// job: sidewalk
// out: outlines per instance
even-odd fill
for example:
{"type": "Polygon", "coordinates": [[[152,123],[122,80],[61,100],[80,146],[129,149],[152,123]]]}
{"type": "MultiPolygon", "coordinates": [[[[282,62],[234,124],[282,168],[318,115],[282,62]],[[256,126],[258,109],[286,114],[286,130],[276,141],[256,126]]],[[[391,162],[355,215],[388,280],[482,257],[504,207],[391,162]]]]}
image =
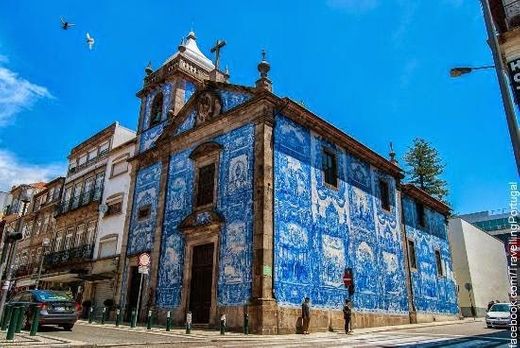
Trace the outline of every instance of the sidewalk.
{"type": "Polygon", "coordinates": [[[30,336],[28,332],[23,331],[16,334],[14,340],[6,340],[5,337],[6,331],[0,331],[0,347],[47,347],[81,347],[85,345],[84,342],[80,342],[68,340],[60,339],[42,334],[38,334],[35,336],[30,336]]]}
{"type": "MultiPolygon", "coordinates": [[[[246,335],[239,332],[226,332],[225,335],[221,335],[219,329],[199,329],[201,328],[192,329],[190,334],[186,334],[185,329],[177,327],[170,330],[172,331],[166,331],[164,326],[154,326],[149,330],[144,326],[138,326],[134,328],[129,328],[128,323],[122,324],[117,328],[112,321],[103,325],[95,322],[91,324],[84,320],[79,320],[75,325],[95,326],[101,328],[124,331],[146,333],[168,336],[174,336],[178,338],[188,338],[194,340],[201,340],[214,342],[230,340],[237,341],[249,341],[258,340],[264,338],[275,339],[289,339],[301,337],[301,334],[266,335],[250,334],[246,335]]],[[[430,327],[434,327],[450,325],[458,325],[473,322],[483,322],[485,318],[477,318],[476,320],[472,319],[468,319],[448,321],[400,325],[357,329],[353,331],[353,336],[379,332],[403,330],[430,327]]],[[[336,332],[315,332],[306,337],[327,338],[342,336],[346,335],[342,332],[336,332]]]]}

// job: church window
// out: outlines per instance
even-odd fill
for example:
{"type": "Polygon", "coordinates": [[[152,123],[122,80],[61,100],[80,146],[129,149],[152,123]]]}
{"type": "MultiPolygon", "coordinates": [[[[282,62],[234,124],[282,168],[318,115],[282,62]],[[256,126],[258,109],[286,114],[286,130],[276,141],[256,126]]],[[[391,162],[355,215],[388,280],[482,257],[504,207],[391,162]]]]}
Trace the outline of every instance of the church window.
{"type": "Polygon", "coordinates": [[[390,200],[389,187],[388,183],[384,180],[379,179],[379,183],[380,197],[381,201],[381,205],[382,209],[384,209],[388,211],[390,211],[390,200]]]}
{"type": "Polygon", "coordinates": [[[325,183],[334,186],[332,187],[337,187],[337,160],[335,154],[328,150],[323,150],[322,159],[322,167],[324,178],[325,183]]]}
{"type": "Polygon", "coordinates": [[[138,213],[138,220],[144,220],[149,218],[151,214],[151,207],[150,203],[139,208],[138,213]]]}
{"type": "Polygon", "coordinates": [[[196,200],[196,206],[198,207],[205,206],[209,204],[213,203],[214,199],[215,175],[215,164],[211,162],[211,164],[200,167],[198,173],[197,193],[196,200]]]}
{"type": "Polygon", "coordinates": [[[410,268],[416,270],[417,268],[417,262],[416,258],[415,245],[414,241],[409,239],[408,242],[408,254],[409,258],[410,268]]]}
{"type": "Polygon", "coordinates": [[[150,115],[150,127],[152,127],[160,123],[162,117],[163,99],[163,95],[162,93],[158,93],[154,98],[152,104],[150,115]]]}
{"type": "Polygon", "coordinates": [[[416,205],[416,210],[418,222],[421,227],[425,227],[426,225],[425,216],[425,212],[424,205],[421,203],[417,202],[416,205]]]}

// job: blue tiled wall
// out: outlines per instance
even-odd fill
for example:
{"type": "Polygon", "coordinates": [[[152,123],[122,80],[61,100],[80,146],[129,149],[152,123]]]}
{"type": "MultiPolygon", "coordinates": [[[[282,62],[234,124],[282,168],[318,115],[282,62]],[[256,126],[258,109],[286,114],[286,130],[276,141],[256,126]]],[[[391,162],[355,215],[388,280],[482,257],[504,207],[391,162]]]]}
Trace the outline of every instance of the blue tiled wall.
{"type": "Polygon", "coordinates": [[[157,162],[147,167],[143,168],[138,171],[134,193],[134,198],[128,238],[127,251],[128,256],[141,252],[150,250],[152,246],[154,233],[156,225],[157,211],[160,186],[161,167],[161,163],[157,162]],[[143,220],[138,220],[138,212],[140,208],[149,204],[151,208],[151,212],[149,217],[143,220]]]}
{"type": "MultiPolygon", "coordinates": [[[[217,294],[218,305],[244,304],[251,297],[252,232],[253,168],[254,126],[248,125],[215,138],[214,141],[222,145],[218,181],[218,193],[216,210],[225,220],[220,234],[219,271],[217,294]]],[[[162,308],[174,308],[180,306],[184,261],[184,236],[178,225],[192,212],[194,166],[189,156],[193,148],[172,155],[170,162],[166,208],[161,247],[161,254],[157,292],[157,305],[162,308]]],[[[196,220],[204,225],[208,212],[199,212],[196,220]]]]}
{"type": "MultiPolygon", "coordinates": [[[[218,90],[217,92],[222,102],[222,107],[221,112],[224,113],[248,101],[252,96],[252,94],[243,92],[232,91],[224,90],[218,90]]],[[[188,112],[188,115],[184,121],[179,127],[176,131],[176,135],[183,133],[191,129],[195,126],[196,114],[196,110],[194,106],[193,109],[188,112]]]]}
{"type": "Polygon", "coordinates": [[[353,268],[356,290],[353,300],[357,310],[380,311],[403,313],[408,310],[406,287],[404,272],[402,246],[397,218],[395,183],[394,179],[383,175],[365,163],[345,153],[343,149],[329,143],[310,131],[282,116],[277,116],[275,130],[275,179],[274,196],[275,200],[274,283],[275,298],[282,305],[299,305],[305,296],[309,296],[316,307],[339,308],[348,294],[341,280],[346,267],[353,268]],[[332,188],[324,183],[321,167],[321,154],[324,147],[336,152],[338,161],[338,188],[332,188]],[[381,209],[378,196],[374,194],[380,175],[389,182],[392,193],[392,207],[390,213],[381,209]]]}
{"type": "Polygon", "coordinates": [[[425,207],[426,223],[425,227],[419,226],[415,202],[411,197],[403,196],[403,202],[404,216],[408,238],[412,239],[415,244],[417,266],[417,270],[412,272],[412,278],[414,297],[416,308],[418,312],[424,312],[450,314],[458,314],[457,294],[449,245],[447,237],[447,227],[443,215],[425,207]],[[445,276],[437,276],[437,269],[435,257],[435,250],[439,250],[441,254],[441,258],[444,265],[445,272],[445,276]]]}

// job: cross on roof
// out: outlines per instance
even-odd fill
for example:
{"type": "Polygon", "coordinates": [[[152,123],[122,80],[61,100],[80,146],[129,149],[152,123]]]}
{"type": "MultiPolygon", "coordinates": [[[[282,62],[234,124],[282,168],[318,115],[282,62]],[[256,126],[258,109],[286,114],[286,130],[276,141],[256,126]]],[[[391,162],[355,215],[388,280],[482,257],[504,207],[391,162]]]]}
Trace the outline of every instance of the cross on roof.
{"type": "Polygon", "coordinates": [[[219,70],[220,60],[220,50],[226,45],[226,41],[222,40],[217,40],[214,47],[212,49],[211,47],[211,52],[214,53],[215,53],[215,66],[216,70],[219,70]]]}

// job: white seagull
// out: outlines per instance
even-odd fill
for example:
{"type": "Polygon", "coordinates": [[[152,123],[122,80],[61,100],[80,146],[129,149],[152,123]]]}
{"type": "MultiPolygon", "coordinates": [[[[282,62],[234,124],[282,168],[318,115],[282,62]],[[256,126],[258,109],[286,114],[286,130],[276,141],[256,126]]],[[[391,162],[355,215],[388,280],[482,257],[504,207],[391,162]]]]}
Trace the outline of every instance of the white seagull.
{"type": "Polygon", "coordinates": [[[93,47],[95,42],[94,38],[87,32],[86,35],[86,42],[88,45],[90,50],[92,50],[93,47]]]}

